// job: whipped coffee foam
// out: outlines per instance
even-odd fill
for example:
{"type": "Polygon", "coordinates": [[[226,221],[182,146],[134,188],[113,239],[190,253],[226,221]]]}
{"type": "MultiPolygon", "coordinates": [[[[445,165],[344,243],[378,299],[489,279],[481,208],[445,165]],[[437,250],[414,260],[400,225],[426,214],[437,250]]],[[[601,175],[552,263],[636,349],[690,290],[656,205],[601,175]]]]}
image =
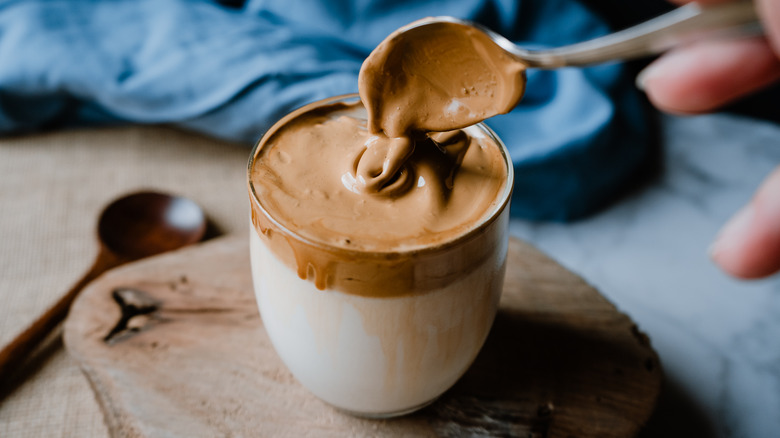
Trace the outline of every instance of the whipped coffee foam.
{"type": "Polygon", "coordinates": [[[253,202],[253,222],[277,257],[297,272],[300,277],[313,280],[319,289],[331,288],[357,294],[386,296],[412,293],[425,287],[449,284],[481,262],[491,250],[480,244],[478,236],[492,234],[483,230],[506,201],[508,166],[501,149],[485,128],[476,126],[448,133],[435,133],[420,139],[393,178],[371,191],[358,183],[361,165],[367,167],[369,173],[381,172],[381,168],[371,168],[373,135],[367,130],[365,111],[359,101],[354,103],[336,103],[311,109],[303,108],[276,125],[265,137],[250,165],[250,180],[259,204],[253,202]],[[460,245],[462,254],[455,257],[443,249],[440,257],[420,257],[418,252],[445,245],[473,233],[472,242],[460,245]],[[430,273],[430,278],[422,279],[420,272],[430,273]]]}
{"type": "Polygon", "coordinates": [[[336,104],[302,114],[287,123],[268,140],[257,155],[252,174],[252,181],[265,209],[288,229],[310,240],[347,249],[386,252],[404,250],[445,242],[471,228],[491,210],[505,185],[506,169],[500,149],[478,129],[470,129],[471,137],[464,131],[437,134],[421,139],[399,169],[393,169],[393,180],[378,182],[371,178],[367,184],[360,184],[361,172],[372,176],[382,173],[386,154],[393,154],[394,141],[382,142],[366,130],[365,113],[357,102],[352,105],[336,104]]]}
{"type": "MultiPolygon", "coordinates": [[[[467,127],[493,116],[510,111],[522,97],[525,87],[525,66],[498,46],[484,33],[470,26],[428,18],[410,24],[392,33],[372,52],[362,65],[359,76],[360,95],[368,113],[368,130],[372,135],[367,152],[358,161],[356,187],[371,192],[403,175],[403,164],[417,147],[431,147],[419,142],[429,132],[449,132],[467,127]]],[[[428,136],[438,142],[456,143],[467,141],[451,133],[446,135],[428,136]]]]}
{"type": "Polygon", "coordinates": [[[525,86],[525,69],[523,65],[499,47],[484,33],[470,26],[427,18],[412,23],[392,33],[372,52],[362,65],[359,76],[360,95],[368,111],[369,129],[372,133],[382,133],[391,138],[409,136],[415,132],[448,131],[467,127],[493,116],[509,112],[521,100],[525,86]]]}

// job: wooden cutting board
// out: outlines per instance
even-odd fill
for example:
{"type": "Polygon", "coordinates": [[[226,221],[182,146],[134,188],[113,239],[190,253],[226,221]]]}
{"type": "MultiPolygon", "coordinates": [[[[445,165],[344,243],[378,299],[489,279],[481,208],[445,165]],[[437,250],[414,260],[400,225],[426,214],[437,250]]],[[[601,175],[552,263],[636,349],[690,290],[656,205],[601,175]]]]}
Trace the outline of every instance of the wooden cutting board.
{"type": "Polygon", "coordinates": [[[585,282],[527,244],[513,239],[510,244],[507,276],[500,310],[490,335],[475,363],[455,387],[426,409],[406,417],[389,420],[366,420],[345,415],[313,397],[292,377],[273,350],[258,313],[252,289],[246,238],[229,237],[121,267],[96,280],[75,302],[65,326],[65,344],[85,372],[102,407],[109,430],[114,437],[345,437],[349,436],[406,437],[512,436],[527,437],[633,437],[652,413],[662,380],[658,357],[636,325],[585,282]]]}

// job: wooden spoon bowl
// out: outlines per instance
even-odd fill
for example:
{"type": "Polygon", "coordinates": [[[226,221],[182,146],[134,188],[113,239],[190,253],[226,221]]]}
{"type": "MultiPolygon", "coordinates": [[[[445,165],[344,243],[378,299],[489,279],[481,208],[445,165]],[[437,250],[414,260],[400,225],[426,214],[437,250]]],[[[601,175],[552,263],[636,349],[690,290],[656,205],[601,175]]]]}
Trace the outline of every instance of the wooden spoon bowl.
{"type": "Polygon", "coordinates": [[[0,351],[0,386],[7,382],[36,346],[64,320],[72,303],[84,287],[107,270],[132,261],[180,248],[201,241],[206,231],[207,222],[205,215],[199,206],[189,199],[161,193],[145,191],[131,194],[115,200],[104,209],[98,222],[97,233],[100,246],[95,262],[88,272],[65,294],[51,307],[0,351]]]}

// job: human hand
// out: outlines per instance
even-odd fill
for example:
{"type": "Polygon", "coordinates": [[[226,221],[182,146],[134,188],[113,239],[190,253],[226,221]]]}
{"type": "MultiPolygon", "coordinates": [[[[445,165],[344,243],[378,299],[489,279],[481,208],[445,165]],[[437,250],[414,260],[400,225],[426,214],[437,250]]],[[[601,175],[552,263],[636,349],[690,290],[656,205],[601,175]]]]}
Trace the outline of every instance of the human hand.
{"type": "MultiPolygon", "coordinates": [[[[780,79],[780,0],[755,0],[767,37],[722,41],[708,41],[670,51],[648,66],[637,78],[637,83],[647,94],[651,102],[661,110],[679,114],[692,114],[712,111],[738,98],[756,91],[780,79]]],[[[767,276],[780,270],[780,166],[763,183],[749,204],[739,211],[722,229],[711,248],[711,258],[727,273],[739,278],[757,278],[767,276]]],[[[716,3],[724,0],[698,0],[703,4],[716,3]]],[[[690,0],[672,0],[678,3],[686,3],[690,0]]]]}

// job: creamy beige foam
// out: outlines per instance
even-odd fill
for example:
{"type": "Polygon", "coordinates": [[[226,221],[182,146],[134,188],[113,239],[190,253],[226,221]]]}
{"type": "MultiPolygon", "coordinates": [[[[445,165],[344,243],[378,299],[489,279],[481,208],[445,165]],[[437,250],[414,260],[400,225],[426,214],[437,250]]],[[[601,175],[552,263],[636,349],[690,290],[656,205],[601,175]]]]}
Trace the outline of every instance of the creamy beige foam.
{"type": "Polygon", "coordinates": [[[495,204],[506,184],[506,165],[498,146],[479,129],[439,134],[420,140],[393,175],[393,180],[382,183],[371,179],[366,183],[362,173],[377,175],[383,173],[383,163],[390,160],[396,141],[385,142],[366,131],[365,113],[359,103],[348,105],[339,103],[299,114],[265,141],[255,159],[251,177],[259,199],[266,211],[287,229],[310,240],[351,250],[393,252],[439,244],[465,232],[494,210],[495,204]]]}
{"type": "Polygon", "coordinates": [[[507,113],[519,102],[525,90],[525,66],[499,47],[484,33],[470,26],[426,17],[392,33],[364,61],[359,74],[359,89],[361,98],[368,112],[368,129],[372,136],[368,143],[367,153],[360,156],[356,166],[356,188],[368,192],[376,192],[389,183],[401,184],[406,176],[404,164],[418,148],[430,148],[420,142],[428,136],[438,143],[450,144],[453,151],[462,150],[460,146],[469,141],[458,131],[495,115],[507,113]]]}
{"type": "Polygon", "coordinates": [[[496,115],[506,113],[517,105],[525,90],[525,67],[499,47],[484,33],[466,25],[440,21],[428,18],[410,24],[391,34],[377,47],[363,63],[359,77],[360,96],[369,112],[369,127],[372,133],[382,133],[391,138],[407,136],[414,132],[449,131],[466,127],[496,115]]]}
{"type": "Polygon", "coordinates": [[[250,181],[259,202],[253,204],[253,222],[279,259],[296,271],[300,277],[311,280],[321,289],[329,288],[361,295],[388,296],[426,291],[452,282],[478,265],[491,250],[480,242],[479,228],[484,227],[507,201],[507,162],[501,149],[484,128],[476,126],[453,132],[432,134],[416,141],[412,152],[406,156],[394,178],[373,188],[361,176],[361,165],[371,174],[382,174],[382,167],[372,170],[371,162],[384,162],[389,149],[392,155],[392,141],[377,140],[366,128],[365,112],[359,102],[334,104],[299,110],[276,126],[262,141],[251,164],[250,181]],[[454,259],[448,248],[441,248],[438,257],[420,257],[419,252],[439,246],[447,246],[459,239],[467,240],[459,245],[469,252],[454,259]],[[421,271],[438,273],[427,277],[420,276],[421,271]]]}

